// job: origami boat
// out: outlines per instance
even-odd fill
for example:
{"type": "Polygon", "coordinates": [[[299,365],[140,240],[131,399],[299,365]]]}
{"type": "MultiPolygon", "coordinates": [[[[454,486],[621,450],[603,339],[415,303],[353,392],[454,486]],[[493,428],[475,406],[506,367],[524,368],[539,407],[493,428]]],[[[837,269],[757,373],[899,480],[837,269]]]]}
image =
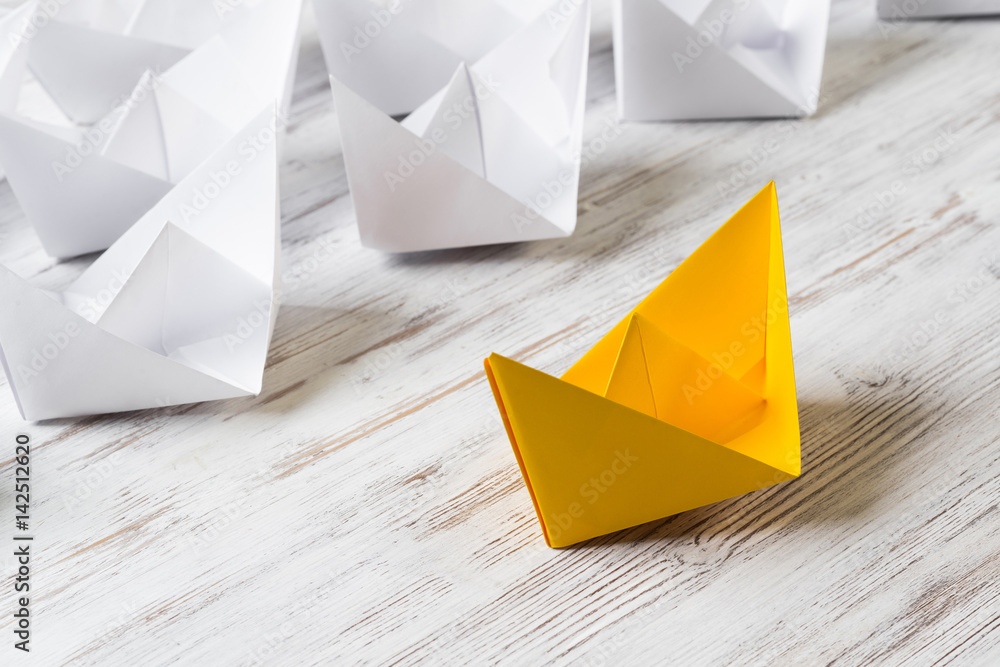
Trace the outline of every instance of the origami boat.
{"type": "Polygon", "coordinates": [[[276,112],[273,105],[262,110],[226,144],[178,184],[63,292],[53,293],[35,287],[5,267],[0,267],[0,358],[22,417],[29,421],[134,410],[259,394],[264,366],[278,308],[277,285],[279,230],[278,161],[274,130],[276,112]]]}
{"type": "MultiPolygon", "coordinates": [[[[370,99],[331,74],[346,170],[363,246],[391,252],[407,252],[568,237],[576,226],[589,36],[589,1],[579,3],[555,2],[472,63],[457,62],[445,86],[433,93],[401,123],[379,108],[390,102],[370,99]]],[[[422,68],[422,61],[381,63],[407,73],[422,68]]],[[[371,48],[386,46],[395,36],[386,32],[371,48]]],[[[365,51],[358,61],[376,54],[365,51]]],[[[412,9],[430,4],[421,0],[412,9]]]]}
{"type": "Polygon", "coordinates": [[[487,375],[548,546],[561,547],[787,481],[800,475],[800,440],[782,248],[776,192],[772,182],[711,237],[562,377],[556,378],[494,353],[485,362],[487,375]]]}
{"type": "Polygon", "coordinates": [[[615,0],[614,50],[619,113],[623,119],[638,121],[806,116],[815,112],[818,103],[831,0],[615,0]]]}

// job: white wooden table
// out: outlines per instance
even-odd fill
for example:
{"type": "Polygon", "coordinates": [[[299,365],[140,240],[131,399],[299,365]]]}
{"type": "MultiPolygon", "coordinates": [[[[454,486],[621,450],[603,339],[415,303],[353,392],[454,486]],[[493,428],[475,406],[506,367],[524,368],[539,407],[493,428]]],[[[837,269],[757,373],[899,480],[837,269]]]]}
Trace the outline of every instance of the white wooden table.
{"type": "MultiPolygon", "coordinates": [[[[0,387],[0,564],[5,574],[0,601],[0,663],[57,665],[428,664],[926,665],[999,663],[1000,640],[1000,19],[876,25],[874,0],[838,0],[834,5],[820,111],[808,120],[631,125],[584,166],[578,232],[566,240],[405,256],[385,255],[359,246],[322,56],[308,16],[282,173],[285,298],[260,398],[39,424],[22,425],[7,387],[0,387]],[[558,375],[771,178],[779,185],[800,406],[804,473],[794,482],[558,551],[546,549],[480,363],[493,350],[558,375]],[[13,650],[13,440],[20,431],[33,437],[33,655],[13,650]]],[[[87,262],[55,263],[43,255],[7,184],[0,185],[0,260],[42,286],[65,286],[87,262]]],[[[586,143],[615,118],[609,4],[595,6],[586,143]]]]}

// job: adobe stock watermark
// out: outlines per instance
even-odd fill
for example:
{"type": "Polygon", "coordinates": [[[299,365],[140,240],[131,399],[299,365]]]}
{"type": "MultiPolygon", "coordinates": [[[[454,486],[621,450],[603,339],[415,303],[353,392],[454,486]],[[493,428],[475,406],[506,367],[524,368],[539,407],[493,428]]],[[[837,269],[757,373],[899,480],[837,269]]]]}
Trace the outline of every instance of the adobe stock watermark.
{"type": "MultiPolygon", "coordinates": [[[[745,158],[733,167],[729,175],[728,179],[717,181],[717,190],[719,194],[725,196],[745,185],[750,179],[755,178],[768,162],[783,149],[785,140],[804,126],[801,118],[785,118],[776,122],[774,126],[776,131],[761,143],[748,151],[745,158]]],[[[807,92],[806,102],[796,107],[801,116],[805,116],[824,102],[825,98],[821,95],[818,89],[813,88],[807,92]]]]}
{"type": "Polygon", "coordinates": [[[38,32],[46,26],[69,4],[71,0],[41,0],[38,4],[37,10],[23,20],[15,31],[8,32],[8,40],[11,46],[16,50],[20,48],[37,36],[38,32]]]}
{"type": "Polygon", "coordinates": [[[186,542],[193,552],[197,554],[202,554],[224,534],[237,520],[243,516],[250,506],[250,499],[248,494],[244,491],[238,494],[236,499],[216,509],[198,532],[190,531],[185,536],[186,542]]]}
{"type": "Polygon", "coordinates": [[[88,297],[77,306],[76,311],[78,315],[92,322],[96,321],[122,290],[133,273],[131,269],[125,268],[120,268],[112,272],[107,285],[92,296],[88,297]]]}
{"type": "MultiPolygon", "coordinates": [[[[617,280],[617,285],[612,294],[608,295],[593,312],[607,311],[613,313],[623,312],[622,302],[630,302],[644,297],[664,279],[663,267],[669,260],[665,248],[658,247],[653,250],[649,259],[621,275],[617,280]]],[[[552,346],[558,355],[578,359],[582,352],[588,350],[601,336],[603,332],[598,330],[602,323],[593,324],[593,316],[587,315],[575,324],[572,330],[566,335],[559,338],[552,346]]],[[[630,305],[624,308],[630,310],[630,305]]]]}
{"type": "Polygon", "coordinates": [[[213,8],[216,14],[219,19],[226,19],[235,11],[245,4],[246,0],[213,0],[213,8]]]}
{"type": "Polygon", "coordinates": [[[104,460],[97,463],[84,474],[76,476],[70,484],[70,490],[63,494],[63,507],[69,517],[76,517],[77,509],[97,491],[104,486],[123,462],[123,455],[121,451],[116,451],[104,460]]]}
{"type": "MultiPolygon", "coordinates": [[[[393,192],[419,169],[440,147],[448,142],[451,136],[444,127],[436,127],[425,137],[413,137],[414,149],[398,156],[398,164],[394,170],[386,170],[383,175],[389,191],[393,192]]],[[[478,122],[478,101],[484,101],[493,95],[501,87],[500,83],[490,78],[484,80],[476,78],[472,80],[473,94],[466,97],[463,101],[455,103],[444,112],[442,119],[451,132],[458,131],[467,121],[478,122]]]]}
{"type": "Polygon", "coordinates": [[[947,297],[948,303],[958,306],[966,304],[978,296],[991,280],[996,281],[1000,280],[1000,256],[994,254],[989,257],[982,257],[980,261],[981,267],[969,278],[963,280],[950,291],[947,297]]]}
{"type": "Polygon", "coordinates": [[[695,401],[713,388],[718,380],[724,376],[737,360],[747,353],[747,344],[751,345],[766,337],[767,327],[777,322],[778,318],[788,313],[788,301],[786,295],[777,295],[767,306],[760,316],[756,316],[742,325],[740,332],[742,339],[733,341],[727,350],[714,353],[707,367],[703,369],[698,369],[695,385],[684,384],[682,390],[688,405],[694,405],[695,401]]]}
{"type": "MultiPolygon", "coordinates": [[[[63,326],[49,333],[46,340],[37,348],[32,351],[28,364],[19,364],[14,371],[26,382],[38,377],[48,369],[82,332],[81,326],[73,321],[69,321],[63,326]]],[[[122,290],[133,272],[128,269],[119,269],[112,272],[108,285],[76,306],[76,314],[94,323],[122,290]]]]}
{"type": "Polygon", "coordinates": [[[212,203],[230,188],[246,167],[253,163],[277,138],[288,123],[288,119],[276,113],[268,125],[250,133],[237,147],[237,155],[242,159],[230,159],[225,164],[211,172],[207,180],[202,186],[195,189],[189,201],[183,201],[178,204],[178,214],[185,223],[189,223],[211,207],[212,203]]]}
{"type": "Polygon", "coordinates": [[[48,370],[49,366],[59,358],[62,354],[83,331],[75,321],[69,321],[62,327],[49,333],[45,342],[33,349],[27,364],[18,364],[15,371],[22,381],[28,383],[39,377],[48,370]]]}
{"type": "Polygon", "coordinates": [[[664,280],[663,267],[668,260],[666,249],[662,247],[656,247],[648,260],[644,260],[643,264],[621,275],[617,281],[618,285],[613,294],[608,296],[602,304],[602,308],[611,312],[620,311],[621,307],[619,299],[627,301],[647,296],[650,290],[664,280]]]}
{"type": "Polygon", "coordinates": [[[381,7],[373,6],[369,13],[372,18],[361,26],[355,26],[352,42],[341,41],[339,47],[342,55],[347,63],[351,63],[354,58],[360,55],[389,28],[397,16],[403,12],[410,0],[389,0],[381,7]]]}
{"type": "Polygon", "coordinates": [[[334,232],[328,232],[311,243],[311,253],[303,259],[297,261],[286,269],[282,275],[282,291],[286,292],[296,287],[307,284],[322,267],[334,259],[336,247],[340,244],[334,232]]]}
{"type": "MultiPolygon", "coordinates": [[[[251,494],[247,489],[250,485],[235,492],[235,499],[228,503],[214,508],[198,530],[193,529],[185,535],[185,540],[191,551],[197,555],[203,555],[217,542],[242,518],[252,509],[251,494]]],[[[286,442],[275,454],[272,450],[270,460],[281,462],[300,452],[299,448],[286,442]]],[[[259,465],[249,476],[249,480],[255,482],[273,479],[273,466],[259,465]]]]}
{"type": "Polygon", "coordinates": [[[509,217],[518,234],[545,217],[544,212],[552,206],[578,179],[582,170],[603,155],[607,150],[624,133],[624,129],[615,116],[604,120],[602,132],[583,146],[579,154],[573,156],[572,162],[573,166],[563,169],[550,179],[543,181],[539,191],[526,202],[523,212],[515,211],[509,217]]]}
{"type": "Polygon", "coordinates": [[[899,23],[909,20],[916,16],[927,0],[902,0],[894,3],[888,13],[884,12],[880,9],[880,19],[877,24],[882,37],[887,38],[889,37],[900,29],[899,23]]]}
{"type": "Polygon", "coordinates": [[[394,495],[391,506],[386,513],[390,521],[395,520],[409,524],[411,522],[406,520],[410,514],[429,507],[440,499],[447,487],[446,477],[435,471],[420,474],[409,479],[404,483],[400,494],[394,495]]]}
{"type": "Polygon", "coordinates": [[[735,23],[739,13],[748,9],[752,4],[752,0],[735,0],[732,9],[722,9],[715,18],[701,20],[700,29],[696,36],[689,36],[684,51],[673,51],[672,58],[679,73],[683,73],[685,67],[692,64],[704,54],[705,50],[718,43],[725,33],[727,27],[735,23]]]}
{"type": "Polygon", "coordinates": [[[128,625],[140,618],[139,610],[137,606],[130,602],[124,602],[120,604],[120,611],[116,616],[102,624],[96,634],[103,636],[108,636],[123,632],[127,632],[128,625]]]}
{"type": "Polygon", "coordinates": [[[902,168],[902,177],[892,181],[888,187],[877,192],[868,203],[860,206],[856,209],[855,222],[844,224],[844,232],[849,242],[874,228],[877,224],[901,198],[909,192],[910,182],[931,168],[950,152],[962,137],[953,126],[939,130],[934,140],[922,148],[910,154],[902,168]]]}
{"type": "Polygon", "coordinates": [[[614,457],[606,469],[582,484],[579,490],[580,502],[573,502],[569,504],[564,512],[557,512],[550,515],[545,522],[548,533],[551,540],[558,540],[564,532],[569,530],[574,524],[586,514],[586,507],[596,504],[620,479],[626,475],[639,460],[636,456],[631,455],[629,449],[615,451],[614,457]]]}
{"type": "Polygon", "coordinates": [[[255,667],[267,664],[276,657],[276,652],[284,642],[293,637],[302,626],[312,618],[314,612],[342,582],[345,575],[343,571],[333,572],[327,571],[327,580],[312,593],[297,597],[292,604],[279,608],[283,622],[275,628],[262,636],[260,644],[249,652],[245,664],[251,667],[255,667]]]}
{"type": "Polygon", "coordinates": [[[448,278],[427,307],[431,310],[436,310],[445,308],[459,299],[473,292],[473,288],[468,285],[468,277],[464,276],[460,278],[453,277],[448,278]]]}
{"type": "Polygon", "coordinates": [[[159,73],[149,70],[143,76],[130,95],[118,101],[114,104],[110,113],[94,125],[82,131],[80,142],[69,147],[63,160],[51,162],[51,167],[60,184],[70,174],[83,165],[87,158],[99,154],[106,141],[117,128],[121,119],[133,110],[155,91],[162,81],[159,73]]]}
{"type": "Polygon", "coordinates": [[[229,352],[234,353],[245,343],[253,337],[259,329],[269,325],[271,320],[271,312],[274,305],[274,300],[261,298],[254,301],[252,310],[237,320],[235,328],[223,336],[223,340],[229,352]]]}
{"type": "Polygon", "coordinates": [[[595,650],[588,652],[588,657],[579,663],[588,667],[603,667],[620,664],[621,660],[616,658],[620,651],[632,643],[632,636],[636,631],[640,630],[653,620],[652,618],[663,604],[659,601],[645,607],[629,616],[622,629],[610,638],[599,643],[595,650]]]}
{"type": "Polygon", "coordinates": [[[893,541],[902,538],[915,522],[922,524],[927,520],[927,512],[935,513],[934,503],[956,492],[956,483],[968,470],[956,464],[952,457],[942,457],[943,470],[937,469],[940,473],[939,478],[933,482],[921,484],[914,497],[901,504],[901,508],[905,508],[893,525],[884,530],[872,531],[862,542],[853,544],[849,550],[833,558],[829,566],[831,570],[848,569],[854,572],[861,570],[880,557],[885,549],[892,548],[893,541]]]}
{"type": "Polygon", "coordinates": [[[937,309],[930,318],[926,318],[898,340],[895,351],[889,354],[886,359],[886,364],[891,368],[899,367],[914,360],[937,336],[947,330],[955,320],[955,311],[971,303],[983,293],[987,286],[1000,280],[1000,255],[980,258],[980,265],[972,276],[961,280],[948,292],[945,299],[947,307],[937,309]]]}
{"type": "Polygon", "coordinates": [[[556,7],[547,9],[545,13],[545,16],[550,28],[557,29],[574,17],[583,5],[584,0],[562,0],[556,7]]]}
{"type": "MultiPolygon", "coordinates": [[[[758,491],[759,491],[793,480],[792,476],[786,473],[781,470],[775,469],[770,476],[763,479],[758,479],[755,484],[758,491]]],[[[785,453],[783,459],[784,463],[787,468],[791,468],[797,464],[801,464],[801,453],[797,450],[790,450],[785,453]]]]}
{"type": "Polygon", "coordinates": [[[362,369],[353,375],[351,382],[353,390],[358,398],[364,398],[373,382],[390,371],[403,356],[403,346],[398,343],[393,343],[378,350],[373,351],[363,357],[362,369]]]}

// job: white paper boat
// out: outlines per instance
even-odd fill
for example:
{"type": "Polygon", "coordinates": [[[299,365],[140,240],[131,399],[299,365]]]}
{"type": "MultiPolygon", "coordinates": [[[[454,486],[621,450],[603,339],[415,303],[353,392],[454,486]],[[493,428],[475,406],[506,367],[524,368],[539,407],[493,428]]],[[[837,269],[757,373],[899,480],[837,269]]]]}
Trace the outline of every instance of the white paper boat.
{"type": "Polygon", "coordinates": [[[6,268],[0,267],[0,357],[21,414],[28,421],[124,411],[253,395],[261,391],[263,370],[277,312],[277,260],[279,251],[278,170],[274,108],[260,111],[207,160],[192,171],[104,253],[88,270],[62,293],[49,293],[30,284],[6,268]]]}
{"type": "MultiPolygon", "coordinates": [[[[447,83],[400,123],[350,85],[332,75],[345,162],[363,245],[388,251],[403,252],[566,237],[575,230],[589,41],[589,2],[579,3],[554,2],[472,63],[459,62],[451,70],[447,83]]],[[[408,60],[393,63],[398,71],[412,72],[408,60]]],[[[376,44],[388,50],[392,36],[386,33],[376,44]]]]}
{"type": "Polygon", "coordinates": [[[615,0],[614,48],[619,113],[623,119],[638,121],[804,116],[816,111],[825,52],[830,0],[615,0]]]}

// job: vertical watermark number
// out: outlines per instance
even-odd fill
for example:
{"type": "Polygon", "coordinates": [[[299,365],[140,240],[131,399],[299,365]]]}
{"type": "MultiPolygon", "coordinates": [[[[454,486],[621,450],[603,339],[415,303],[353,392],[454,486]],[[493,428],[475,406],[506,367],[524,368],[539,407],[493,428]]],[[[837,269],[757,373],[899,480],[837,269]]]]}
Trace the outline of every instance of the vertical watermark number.
{"type": "Polygon", "coordinates": [[[30,565],[32,536],[28,535],[30,518],[30,438],[26,435],[18,435],[16,439],[15,458],[15,517],[14,552],[17,568],[14,584],[15,605],[13,630],[15,638],[14,645],[15,649],[30,653],[30,565]]]}

